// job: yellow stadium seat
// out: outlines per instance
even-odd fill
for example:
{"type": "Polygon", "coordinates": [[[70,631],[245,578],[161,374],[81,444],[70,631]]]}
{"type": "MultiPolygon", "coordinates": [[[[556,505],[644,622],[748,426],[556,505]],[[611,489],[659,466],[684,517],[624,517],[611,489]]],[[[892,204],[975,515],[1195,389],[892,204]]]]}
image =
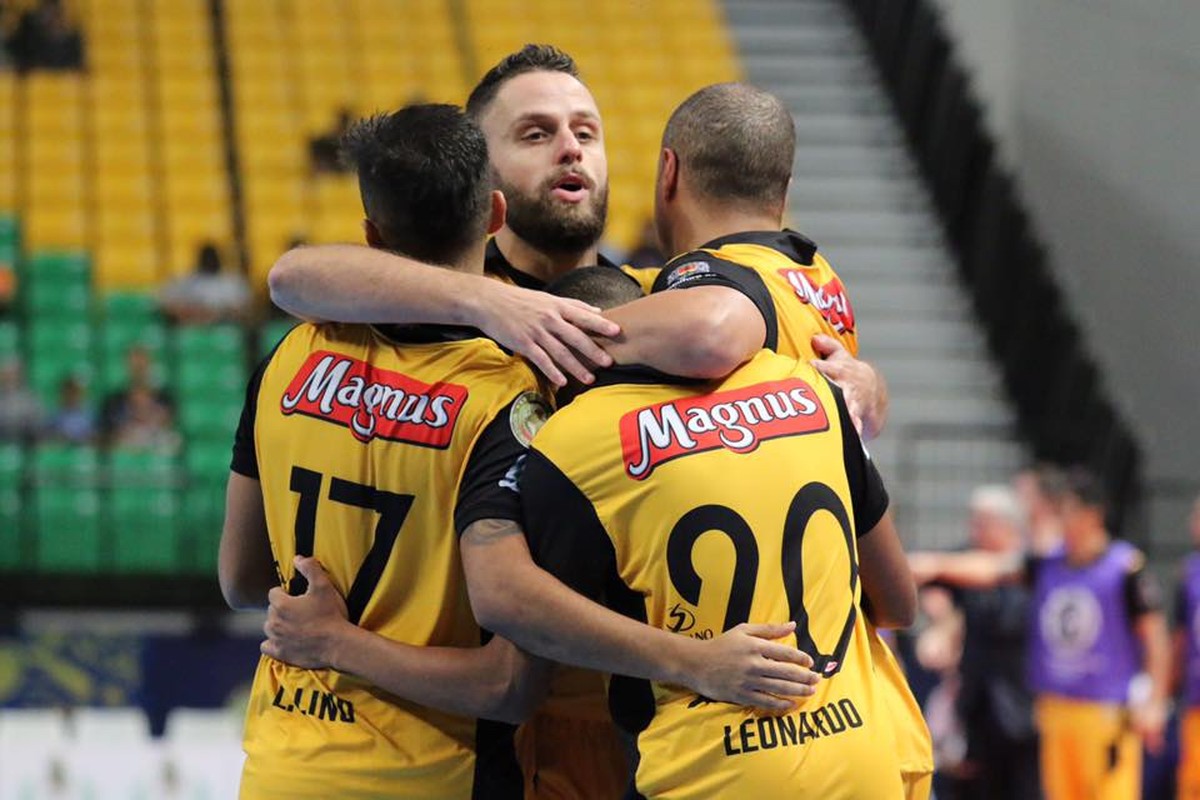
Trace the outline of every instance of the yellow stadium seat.
{"type": "Polygon", "coordinates": [[[100,243],[94,251],[93,272],[93,283],[97,290],[108,291],[123,289],[147,289],[153,287],[162,281],[163,276],[158,268],[158,253],[155,246],[129,245],[118,243],[106,244],[100,243]]]}
{"type": "Polygon", "coordinates": [[[26,206],[22,217],[24,245],[29,250],[54,248],[58,247],[81,248],[87,245],[87,231],[86,216],[82,209],[45,209],[35,206],[26,206]]]}

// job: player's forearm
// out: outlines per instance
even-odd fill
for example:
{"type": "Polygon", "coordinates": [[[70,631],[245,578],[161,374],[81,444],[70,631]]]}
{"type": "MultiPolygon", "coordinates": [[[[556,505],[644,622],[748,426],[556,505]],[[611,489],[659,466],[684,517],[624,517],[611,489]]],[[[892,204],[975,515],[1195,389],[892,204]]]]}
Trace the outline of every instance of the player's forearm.
{"type": "Polygon", "coordinates": [[[452,714],[520,722],[528,707],[520,701],[519,693],[528,689],[517,674],[516,648],[493,646],[465,648],[415,646],[394,641],[348,623],[331,650],[329,662],[334,669],[355,675],[402,699],[452,714]]]}
{"type": "Polygon", "coordinates": [[[722,378],[762,349],[765,332],[761,314],[749,299],[732,289],[713,286],[692,288],[685,291],[661,292],[611,310],[606,315],[621,326],[623,335],[616,340],[602,340],[601,344],[618,363],[647,365],[669,374],[697,378],[722,378]]]}
{"type": "Polygon", "coordinates": [[[505,590],[488,592],[490,598],[476,603],[476,592],[471,594],[479,624],[504,636],[523,649],[549,660],[600,671],[674,684],[684,684],[690,658],[697,656],[696,641],[642,623],[616,613],[578,594],[530,561],[527,568],[506,571],[505,590]]]}
{"type": "Polygon", "coordinates": [[[1150,701],[1158,703],[1165,702],[1169,694],[1169,688],[1171,681],[1171,647],[1164,617],[1161,613],[1148,613],[1139,617],[1135,623],[1135,630],[1142,645],[1144,672],[1148,674],[1151,680],[1150,701]]]}
{"type": "Polygon", "coordinates": [[[974,551],[961,553],[921,552],[909,554],[910,567],[919,584],[939,581],[963,588],[990,588],[1003,584],[1016,582],[1022,573],[1020,557],[984,551],[974,551]]]}
{"type": "Polygon", "coordinates": [[[382,250],[356,245],[320,245],[293,249],[282,255],[269,272],[268,280],[272,301],[283,310],[306,320],[366,323],[477,325],[480,307],[479,294],[486,291],[486,278],[438,268],[382,250]]]}

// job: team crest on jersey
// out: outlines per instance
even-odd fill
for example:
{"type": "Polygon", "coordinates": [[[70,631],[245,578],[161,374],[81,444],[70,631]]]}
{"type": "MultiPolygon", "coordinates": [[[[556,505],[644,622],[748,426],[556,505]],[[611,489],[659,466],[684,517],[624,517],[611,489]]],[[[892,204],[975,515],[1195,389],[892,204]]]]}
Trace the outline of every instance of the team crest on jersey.
{"type": "Polygon", "coordinates": [[[525,447],[529,447],[534,437],[545,423],[551,412],[549,405],[541,396],[534,392],[524,392],[513,401],[510,412],[510,428],[515,438],[525,447]]]}
{"type": "Polygon", "coordinates": [[[840,333],[854,332],[855,328],[855,316],[844,287],[839,278],[835,277],[822,286],[816,286],[802,269],[782,269],[777,272],[787,281],[801,301],[816,308],[834,330],[840,333]]]}
{"type": "Polygon", "coordinates": [[[667,288],[673,288],[688,281],[693,280],[704,274],[710,273],[711,267],[709,263],[705,261],[692,261],[683,264],[677,267],[671,268],[667,280],[667,288]]]}
{"type": "Polygon", "coordinates": [[[763,441],[779,437],[809,434],[827,430],[829,426],[828,415],[812,385],[796,378],[758,384],[734,390],[662,403],[629,412],[621,418],[619,426],[626,472],[634,480],[644,480],[657,466],[676,458],[722,448],[738,453],[752,452],[763,441]]]}
{"type": "Polygon", "coordinates": [[[1077,656],[1088,652],[1099,636],[1103,624],[1102,613],[1099,602],[1092,592],[1083,587],[1063,587],[1051,592],[1041,610],[1039,622],[1044,639],[1053,650],[1065,656],[1077,656]]]}
{"type": "Polygon", "coordinates": [[[320,351],[310,355],[291,381],[280,402],[283,415],[300,414],[349,428],[353,437],[364,443],[376,438],[441,449],[449,446],[457,418],[468,397],[468,387],[447,383],[426,384],[402,373],[380,369],[364,361],[329,351],[320,351]]]}

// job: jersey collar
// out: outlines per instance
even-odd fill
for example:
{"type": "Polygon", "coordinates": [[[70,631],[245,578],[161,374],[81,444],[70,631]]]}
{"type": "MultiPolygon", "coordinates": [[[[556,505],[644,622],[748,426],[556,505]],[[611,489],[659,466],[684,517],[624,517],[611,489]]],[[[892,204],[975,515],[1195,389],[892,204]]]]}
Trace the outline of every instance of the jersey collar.
{"type": "Polygon", "coordinates": [[[417,325],[374,324],[370,326],[378,333],[396,344],[435,344],[455,342],[487,337],[478,329],[462,326],[423,324],[417,325]]]}
{"type": "MultiPolygon", "coordinates": [[[[496,239],[492,238],[488,243],[485,255],[485,271],[508,278],[514,284],[522,288],[540,291],[544,290],[547,283],[513,266],[501,251],[497,244],[496,239]]],[[[598,253],[598,266],[617,268],[617,264],[613,262],[601,253],[598,253]]]]}
{"type": "Polygon", "coordinates": [[[817,250],[817,245],[805,236],[791,229],[785,229],[780,231],[760,231],[736,233],[720,237],[702,245],[700,249],[718,249],[723,246],[737,244],[752,244],[770,248],[803,265],[811,265],[817,250]]]}

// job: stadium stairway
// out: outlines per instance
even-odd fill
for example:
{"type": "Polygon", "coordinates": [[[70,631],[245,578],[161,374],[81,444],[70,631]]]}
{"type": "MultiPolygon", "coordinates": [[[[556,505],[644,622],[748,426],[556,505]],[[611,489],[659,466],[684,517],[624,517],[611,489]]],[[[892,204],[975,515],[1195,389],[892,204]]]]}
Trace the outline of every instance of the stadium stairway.
{"type": "Polygon", "coordinates": [[[1015,435],[1014,415],[954,267],[941,228],[867,51],[849,11],[837,0],[724,0],[725,11],[749,81],[778,95],[789,105],[797,125],[797,152],[789,204],[791,224],[813,239],[841,276],[855,311],[862,357],[879,367],[887,379],[892,397],[888,428],[869,448],[889,486],[908,546],[949,546],[965,540],[966,506],[970,491],[979,484],[1006,481],[1027,458],[1015,435]]]}

